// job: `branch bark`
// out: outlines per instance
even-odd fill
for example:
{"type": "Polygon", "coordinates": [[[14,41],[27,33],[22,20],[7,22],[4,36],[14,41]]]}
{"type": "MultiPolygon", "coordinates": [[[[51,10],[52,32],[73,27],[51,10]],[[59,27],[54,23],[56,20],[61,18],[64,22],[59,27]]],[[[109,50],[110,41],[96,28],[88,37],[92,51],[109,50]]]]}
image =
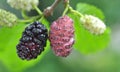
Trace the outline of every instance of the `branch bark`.
{"type": "Polygon", "coordinates": [[[53,14],[53,11],[58,4],[59,4],[61,0],[55,0],[55,2],[50,6],[45,9],[43,13],[44,13],[44,16],[49,16],[53,14]]]}

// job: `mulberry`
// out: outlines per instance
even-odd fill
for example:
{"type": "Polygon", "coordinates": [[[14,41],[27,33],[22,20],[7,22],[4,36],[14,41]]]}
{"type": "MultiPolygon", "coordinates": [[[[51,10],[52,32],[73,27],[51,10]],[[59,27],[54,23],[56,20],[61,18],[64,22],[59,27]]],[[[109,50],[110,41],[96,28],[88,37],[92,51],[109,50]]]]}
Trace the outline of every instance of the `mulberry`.
{"type": "Polygon", "coordinates": [[[49,36],[50,44],[52,49],[56,55],[57,56],[65,57],[69,55],[70,54],[72,49],[72,45],[74,44],[74,30],[73,23],[72,19],[67,16],[62,16],[64,17],[61,17],[52,23],[50,29],[49,36]]]}
{"type": "Polygon", "coordinates": [[[32,5],[38,6],[39,2],[39,0],[7,0],[7,3],[11,5],[10,6],[16,9],[24,10],[29,11],[33,9],[34,9],[32,5]]]}
{"type": "Polygon", "coordinates": [[[46,42],[48,37],[48,32],[45,26],[38,22],[35,22],[33,23],[24,29],[26,30],[24,31],[19,43],[16,47],[17,47],[17,52],[19,57],[24,60],[24,59],[29,60],[37,58],[38,55],[41,54],[42,51],[44,51],[44,47],[46,46],[46,42]]]}
{"type": "Polygon", "coordinates": [[[12,13],[2,9],[0,9],[0,26],[12,27],[13,26],[17,24],[17,19],[16,15],[15,15],[12,13]]]}
{"type": "Polygon", "coordinates": [[[103,23],[105,22],[103,22],[98,18],[94,16],[90,15],[86,15],[82,17],[81,16],[80,22],[81,20],[82,25],[89,31],[94,34],[97,35],[103,34],[106,29],[106,25],[103,23]]]}

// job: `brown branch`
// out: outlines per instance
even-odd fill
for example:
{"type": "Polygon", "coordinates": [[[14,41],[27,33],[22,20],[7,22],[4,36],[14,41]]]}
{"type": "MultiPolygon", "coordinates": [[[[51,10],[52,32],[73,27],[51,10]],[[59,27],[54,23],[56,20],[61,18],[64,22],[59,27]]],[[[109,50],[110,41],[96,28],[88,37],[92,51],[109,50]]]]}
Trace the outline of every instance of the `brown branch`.
{"type": "Polygon", "coordinates": [[[50,6],[45,9],[43,13],[44,13],[44,16],[49,16],[53,14],[53,11],[57,5],[58,5],[61,0],[55,0],[55,2],[50,6]]]}
{"type": "Polygon", "coordinates": [[[64,4],[65,3],[69,2],[69,0],[64,0],[64,4]]]}

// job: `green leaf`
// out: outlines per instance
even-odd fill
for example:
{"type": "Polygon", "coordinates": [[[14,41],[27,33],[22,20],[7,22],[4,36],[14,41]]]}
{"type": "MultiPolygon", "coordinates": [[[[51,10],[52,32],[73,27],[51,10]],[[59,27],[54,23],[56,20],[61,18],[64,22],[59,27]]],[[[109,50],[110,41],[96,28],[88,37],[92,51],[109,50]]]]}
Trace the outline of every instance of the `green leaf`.
{"type": "Polygon", "coordinates": [[[77,8],[75,9],[83,14],[88,14],[93,15],[100,18],[100,19],[104,20],[105,17],[104,16],[103,12],[101,10],[96,7],[95,6],[84,3],[78,3],[76,7],[77,8]]]}
{"type": "MultiPolygon", "coordinates": [[[[47,45],[44,51],[44,52],[41,53],[41,55],[39,55],[37,59],[29,61],[23,60],[20,59],[17,55],[16,50],[16,46],[19,42],[19,40],[21,37],[21,35],[23,31],[27,25],[23,24],[17,24],[19,25],[12,27],[14,28],[7,28],[3,27],[5,28],[0,28],[0,60],[5,64],[9,71],[10,70],[12,72],[20,72],[27,68],[32,66],[34,65],[41,60],[44,55],[48,52],[49,48],[49,42],[48,40],[47,45]]],[[[46,21],[42,22],[45,23],[46,23],[46,21]]]]}
{"type": "MultiPolygon", "coordinates": [[[[111,29],[107,28],[104,34],[100,35],[94,35],[89,32],[89,31],[84,28],[80,22],[80,17],[79,17],[75,15],[73,14],[75,13],[70,13],[68,14],[74,21],[75,35],[75,41],[74,48],[81,52],[81,53],[86,54],[93,53],[103,49],[106,48],[110,40],[110,30],[111,29]]],[[[95,7],[87,4],[81,3],[80,2],[77,6],[77,10],[82,13],[85,14],[89,14],[94,15],[101,19],[104,19],[104,16],[100,9],[98,9],[95,7]]]]}

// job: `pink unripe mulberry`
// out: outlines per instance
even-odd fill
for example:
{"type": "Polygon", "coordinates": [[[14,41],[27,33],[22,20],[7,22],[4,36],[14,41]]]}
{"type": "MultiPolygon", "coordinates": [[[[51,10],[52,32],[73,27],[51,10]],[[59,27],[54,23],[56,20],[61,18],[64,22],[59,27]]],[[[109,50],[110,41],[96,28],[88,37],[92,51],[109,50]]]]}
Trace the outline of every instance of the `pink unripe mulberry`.
{"type": "Polygon", "coordinates": [[[74,33],[73,20],[67,16],[64,16],[59,18],[51,24],[49,35],[49,39],[51,44],[51,47],[54,52],[56,55],[57,56],[65,57],[69,55],[70,54],[72,49],[72,45],[74,44],[74,33]]]}

